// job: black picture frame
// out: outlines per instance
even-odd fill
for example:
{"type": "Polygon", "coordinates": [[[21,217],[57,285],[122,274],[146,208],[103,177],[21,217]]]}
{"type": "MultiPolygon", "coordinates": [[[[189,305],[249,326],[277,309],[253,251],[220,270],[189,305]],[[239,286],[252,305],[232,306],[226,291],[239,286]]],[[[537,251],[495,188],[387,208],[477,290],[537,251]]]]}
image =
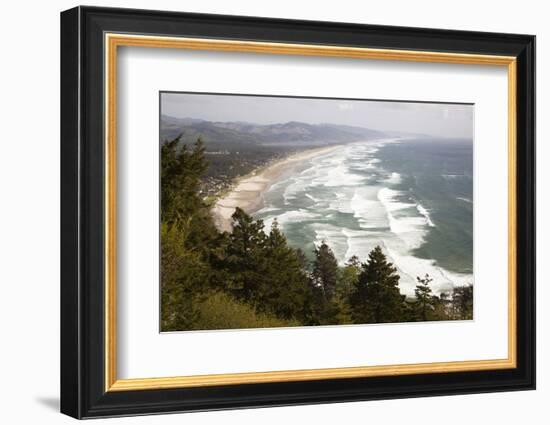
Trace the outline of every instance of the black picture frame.
{"type": "Polygon", "coordinates": [[[61,12],[61,412],[76,418],[81,418],[306,404],[535,389],[535,37],[530,35],[474,32],[229,16],[123,9],[78,7],[61,12]],[[512,369],[339,379],[113,392],[105,392],[104,287],[104,193],[105,183],[104,144],[104,36],[106,32],[129,33],[289,43],[514,56],[517,60],[517,366],[512,369]]]}

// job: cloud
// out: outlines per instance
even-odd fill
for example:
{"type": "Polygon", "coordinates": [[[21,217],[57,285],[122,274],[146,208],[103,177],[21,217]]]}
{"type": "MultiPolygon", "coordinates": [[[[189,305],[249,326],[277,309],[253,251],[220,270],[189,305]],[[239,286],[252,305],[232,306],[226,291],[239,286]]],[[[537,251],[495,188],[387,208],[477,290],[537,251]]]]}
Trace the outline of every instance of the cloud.
{"type": "Polygon", "coordinates": [[[337,105],[338,109],[343,111],[352,110],[354,109],[354,105],[353,105],[350,103],[338,103],[337,105]]]}

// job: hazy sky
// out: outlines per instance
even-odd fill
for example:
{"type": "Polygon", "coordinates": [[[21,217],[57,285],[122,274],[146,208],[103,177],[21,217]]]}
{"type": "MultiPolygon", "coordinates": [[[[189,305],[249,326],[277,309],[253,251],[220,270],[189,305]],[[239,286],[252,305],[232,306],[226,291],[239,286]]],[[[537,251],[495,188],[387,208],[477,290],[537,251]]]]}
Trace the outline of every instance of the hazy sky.
{"type": "Polygon", "coordinates": [[[193,118],[211,121],[243,121],[259,124],[284,123],[290,121],[299,121],[313,124],[326,123],[351,125],[386,131],[397,131],[419,133],[448,137],[472,137],[473,129],[473,105],[467,105],[376,101],[328,99],[305,99],[277,97],[216,95],[173,93],[161,93],[161,113],[167,115],[180,118],[193,118]]]}

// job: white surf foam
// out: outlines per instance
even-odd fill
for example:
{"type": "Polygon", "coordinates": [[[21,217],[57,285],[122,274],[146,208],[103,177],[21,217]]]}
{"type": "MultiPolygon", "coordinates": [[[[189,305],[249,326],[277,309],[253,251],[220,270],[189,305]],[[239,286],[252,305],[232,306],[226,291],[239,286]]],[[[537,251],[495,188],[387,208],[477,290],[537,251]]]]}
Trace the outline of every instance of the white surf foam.
{"type": "Polygon", "coordinates": [[[435,261],[431,259],[422,259],[411,255],[407,253],[400,253],[398,249],[391,248],[391,243],[385,246],[388,255],[398,270],[401,277],[400,282],[401,292],[409,296],[414,296],[414,290],[417,284],[416,277],[422,277],[428,274],[433,280],[430,286],[433,292],[437,294],[450,291],[454,287],[473,283],[473,277],[469,274],[461,274],[453,273],[437,265],[435,261]]]}
{"type": "Polygon", "coordinates": [[[351,200],[347,194],[343,192],[336,192],[332,194],[337,198],[330,201],[328,207],[329,209],[337,211],[341,213],[352,213],[353,211],[350,204],[351,200]]]}
{"type": "Polygon", "coordinates": [[[390,176],[385,180],[386,183],[394,185],[400,184],[402,182],[402,178],[400,174],[396,172],[392,172],[390,176]]]}
{"type": "Polygon", "coordinates": [[[385,208],[391,232],[395,234],[405,242],[409,249],[414,249],[419,247],[423,244],[425,235],[427,231],[426,227],[427,223],[425,217],[419,215],[415,216],[410,213],[406,215],[400,214],[396,214],[407,209],[417,212],[416,205],[418,204],[399,201],[395,198],[402,196],[402,192],[390,189],[385,187],[379,190],[378,195],[379,200],[385,208]]]}
{"type": "Polygon", "coordinates": [[[348,168],[343,165],[339,165],[338,167],[332,168],[328,171],[324,185],[328,187],[357,186],[363,184],[364,177],[356,174],[350,173],[348,168]]]}
{"type": "Polygon", "coordinates": [[[305,196],[311,200],[316,203],[321,201],[321,199],[319,198],[317,198],[308,193],[305,193],[305,196]]]}
{"type": "Polygon", "coordinates": [[[348,249],[347,250],[343,258],[339,259],[339,264],[344,264],[350,258],[355,255],[363,262],[367,260],[368,254],[380,243],[379,240],[380,233],[363,230],[358,231],[344,228],[342,232],[346,239],[348,249]]]}
{"type": "Polygon", "coordinates": [[[376,198],[376,188],[368,187],[362,187],[356,189],[350,203],[350,207],[361,228],[365,229],[380,228],[388,227],[386,212],[384,208],[376,198]]]}
{"type": "Polygon", "coordinates": [[[429,212],[420,204],[416,204],[418,205],[416,207],[418,211],[425,219],[427,224],[431,227],[435,227],[435,225],[431,219],[429,212]]]}

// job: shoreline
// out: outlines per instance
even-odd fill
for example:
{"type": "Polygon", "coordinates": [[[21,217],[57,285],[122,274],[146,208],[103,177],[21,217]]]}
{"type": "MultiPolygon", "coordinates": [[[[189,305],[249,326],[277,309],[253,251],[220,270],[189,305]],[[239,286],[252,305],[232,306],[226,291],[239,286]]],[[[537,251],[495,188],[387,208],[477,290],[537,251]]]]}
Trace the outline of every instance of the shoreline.
{"type": "Polygon", "coordinates": [[[291,155],[285,158],[259,168],[244,176],[237,179],[232,188],[225,194],[216,200],[211,210],[215,225],[221,231],[231,232],[232,228],[231,224],[232,220],[231,217],[237,206],[249,214],[259,210],[263,202],[263,193],[268,190],[271,186],[282,174],[303,161],[311,159],[317,156],[325,154],[348,145],[346,144],[338,144],[322,147],[309,149],[291,155]]]}
{"type": "MultiPolygon", "coordinates": [[[[329,154],[333,152],[337,155],[344,152],[337,150],[357,143],[364,144],[380,142],[379,138],[375,139],[309,149],[289,155],[285,158],[272,161],[244,176],[235,179],[230,189],[221,195],[214,203],[211,211],[216,227],[221,231],[232,232],[232,223],[231,216],[237,207],[242,208],[246,213],[251,214],[263,208],[266,202],[265,194],[273,185],[283,181],[294,174],[298,174],[304,169],[313,165],[311,159],[329,154]]],[[[416,284],[415,275],[424,275],[418,271],[419,267],[425,272],[429,272],[434,280],[433,285],[436,293],[443,292],[449,289],[449,285],[454,286],[466,283],[473,283],[473,273],[468,273],[451,267],[447,268],[439,264],[435,259],[419,256],[415,252],[416,247],[402,252],[393,243],[388,247],[385,243],[387,238],[380,236],[382,245],[394,264],[398,267],[401,279],[401,287],[404,293],[413,293],[416,284]]],[[[430,218],[429,211],[416,201],[415,202],[418,219],[422,218],[426,221],[425,232],[436,226],[430,218]]],[[[357,234],[352,232],[351,236],[346,235],[347,250],[345,255],[346,259],[357,234]]],[[[379,184],[390,191],[393,184],[400,184],[396,181],[390,181],[386,178],[379,184]]],[[[386,212],[393,210],[391,206],[383,205],[386,212]]],[[[403,238],[399,232],[391,230],[399,239],[403,238]]],[[[354,249],[363,250],[362,246],[355,243],[354,249]]],[[[357,251],[350,254],[358,255],[357,251]]],[[[307,196],[302,192],[300,196],[307,196]]],[[[422,232],[422,239],[426,236],[422,232]]]]}

